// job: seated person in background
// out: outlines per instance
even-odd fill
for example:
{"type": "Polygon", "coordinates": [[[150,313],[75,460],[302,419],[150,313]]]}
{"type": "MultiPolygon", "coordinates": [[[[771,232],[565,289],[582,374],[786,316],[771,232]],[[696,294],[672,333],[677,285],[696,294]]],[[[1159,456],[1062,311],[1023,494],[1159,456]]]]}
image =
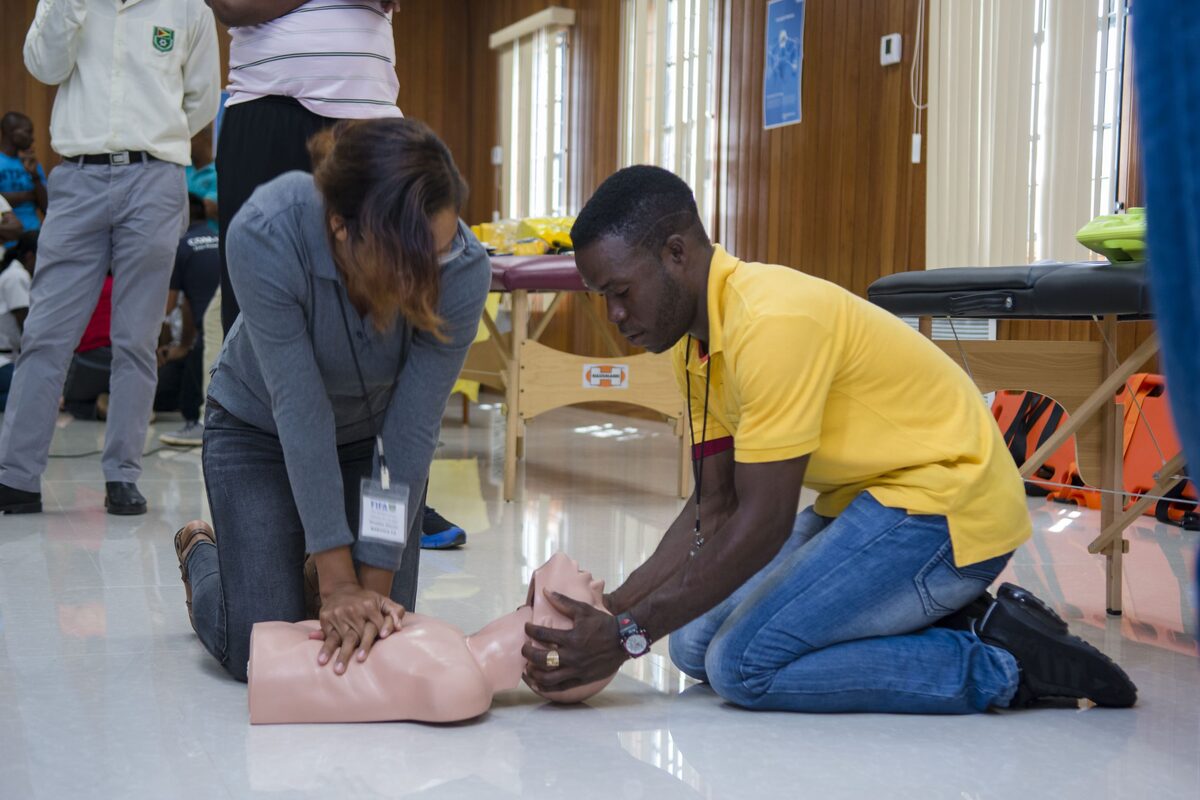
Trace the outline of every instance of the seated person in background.
{"type": "Polygon", "coordinates": [[[45,172],[32,152],[34,140],[33,125],[29,117],[18,112],[8,112],[0,120],[0,196],[10,205],[25,231],[35,231],[41,228],[41,215],[46,212],[48,204],[45,172]]]}
{"type": "Polygon", "coordinates": [[[16,241],[24,231],[24,227],[14,212],[10,204],[0,194],[0,241],[7,245],[16,241]]]}
{"type": "Polygon", "coordinates": [[[158,383],[154,405],[154,411],[180,411],[185,424],[179,430],[161,435],[159,440],[168,445],[193,447],[202,445],[203,425],[200,419],[203,391],[204,342],[202,320],[219,285],[220,271],[217,235],[208,227],[203,199],[195,194],[189,194],[190,210],[190,226],[178,246],[166,309],[168,317],[178,309],[183,320],[179,337],[173,336],[158,348],[158,383]]]}
{"type": "Polygon", "coordinates": [[[99,299],[70,364],[63,391],[63,408],[78,419],[91,420],[105,420],[108,414],[109,386],[112,364],[111,326],[113,279],[111,274],[105,278],[99,299]]]}
{"type": "Polygon", "coordinates": [[[37,231],[22,234],[14,246],[5,253],[3,263],[0,267],[0,413],[5,411],[16,360],[19,351],[22,332],[30,301],[31,276],[35,267],[37,231]]]}
{"type": "MultiPolygon", "coordinates": [[[[317,622],[260,622],[254,626],[251,638],[248,683],[251,722],[256,724],[390,721],[453,722],[474,718],[488,711],[495,693],[516,688],[527,663],[521,651],[530,644],[524,628],[527,622],[558,629],[570,628],[570,620],[551,605],[546,595],[554,592],[603,611],[603,584],[560,551],[534,572],[525,604],[469,636],[446,622],[415,613],[404,614],[393,633],[374,642],[371,659],[346,660],[349,667],[341,676],[318,662],[320,626],[317,622]]],[[[595,694],[607,685],[612,677],[567,691],[539,694],[555,702],[575,704],[595,694]]],[[[184,527],[207,527],[206,522],[198,521],[184,527]]]]}
{"type": "MultiPolygon", "coordinates": [[[[197,197],[202,204],[203,216],[213,234],[218,233],[217,176],[213,155],[212,126],[210,125],[194,136],[191,141],[191,156],[192,164],[186,168],[186,177],[188,193],[197,197]]],[[[192,222],[196,213],[192,211],[192,222]]]]}

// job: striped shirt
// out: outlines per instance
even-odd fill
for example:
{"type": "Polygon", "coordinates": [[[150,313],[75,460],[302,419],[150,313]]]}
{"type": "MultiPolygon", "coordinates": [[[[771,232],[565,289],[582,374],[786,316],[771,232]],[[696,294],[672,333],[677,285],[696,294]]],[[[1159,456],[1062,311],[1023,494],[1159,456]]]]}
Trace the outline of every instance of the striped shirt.
{"type": "Polygon", "coordinates": [[[261,25],[230,28],[229,106],[270,95],[293,97],[314,113],[325,117],[357,119],[402,116],[396,104],[399,86],[395,68],[395,50],[390,13],[385,13],[377,0],[311,0],[291,12],[261,25]]]}

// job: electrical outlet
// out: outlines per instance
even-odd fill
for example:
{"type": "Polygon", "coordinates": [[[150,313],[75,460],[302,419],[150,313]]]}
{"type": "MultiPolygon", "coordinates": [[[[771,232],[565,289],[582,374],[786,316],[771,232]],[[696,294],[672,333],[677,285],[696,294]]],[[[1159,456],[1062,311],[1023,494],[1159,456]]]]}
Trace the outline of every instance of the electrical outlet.
{"type": "Polygon", "coordinates": [[[880,50],[880,64],[883,66],[900,63],[902,58],[901,41],[901,33],[894,33],[881,37],[880,50]]]}

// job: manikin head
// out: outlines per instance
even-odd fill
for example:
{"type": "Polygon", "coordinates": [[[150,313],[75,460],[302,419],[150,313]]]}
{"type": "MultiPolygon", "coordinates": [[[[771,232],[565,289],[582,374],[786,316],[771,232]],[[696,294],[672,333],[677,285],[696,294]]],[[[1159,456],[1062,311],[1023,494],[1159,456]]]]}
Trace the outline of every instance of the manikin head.
{"type": "Polygon", "coordinates": [[[702,224],[692,192],[686,183],[669,171],[653,166],[634,166],[620,170],[604,181],[579,215],[570,233],[576,250],[576,265],[588,287],[605,295],[609,319],[630,342],[654,353],[665,352],[688,333],[706,299],[706,278],[713,248],[702,224]]]}
{"type": "MultiPolygon", "coordinates": [[[[573,625],[572,620],[560,612],[546,599],[545,591],[556,592],[577,601],[589,604],[596,608],[608,613],[603,603],[604,582],[594,578],[591,573],[581,569],[576,561],[559,551],[533,573],[526,603],[532,607],[532,623],[537,626],[559,629],[570,629],[573,625]]],[[[558,703],[578,703],[598,693],[611,682],[610,678],[564,691],[540,693],[545,698],[558,703]]]]}

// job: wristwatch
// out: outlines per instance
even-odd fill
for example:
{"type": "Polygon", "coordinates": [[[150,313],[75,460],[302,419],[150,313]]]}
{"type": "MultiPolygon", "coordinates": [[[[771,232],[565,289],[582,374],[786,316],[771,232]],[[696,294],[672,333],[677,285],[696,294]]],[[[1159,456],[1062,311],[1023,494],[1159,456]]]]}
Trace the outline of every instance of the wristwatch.
{"type": "Polygon", "coordinates": [[[617,616],[619,637],[623,648],[632,658],[637,658],[650,651],[650,641],[645,631],[627,612],[617,616]]]}

